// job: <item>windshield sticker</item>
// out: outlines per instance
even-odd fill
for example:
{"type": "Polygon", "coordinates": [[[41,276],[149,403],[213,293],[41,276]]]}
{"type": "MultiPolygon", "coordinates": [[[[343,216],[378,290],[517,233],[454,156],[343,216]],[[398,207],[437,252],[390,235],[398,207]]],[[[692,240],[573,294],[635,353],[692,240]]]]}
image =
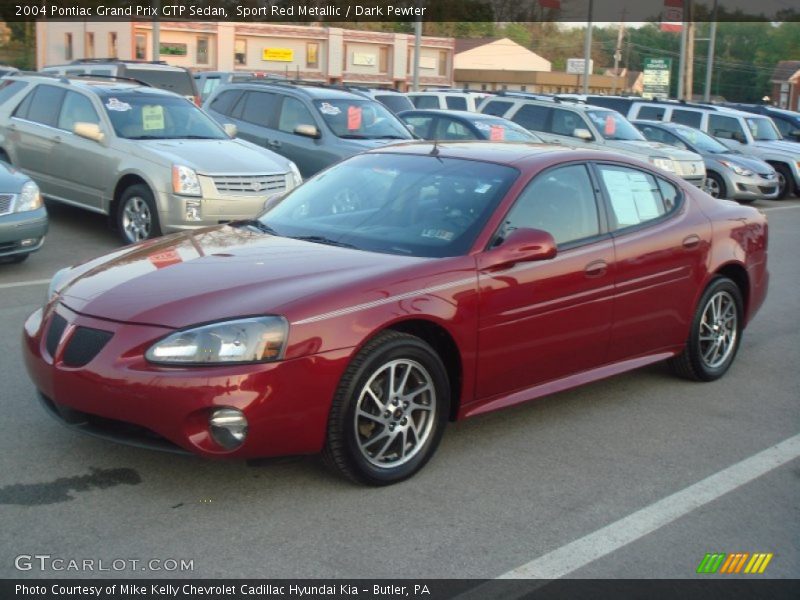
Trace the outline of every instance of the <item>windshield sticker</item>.
{"type": "Polygon", "coordinates": [[[491,128],[488,124],[481,122],[480,122],[473,123],[477,129],[487,132],[491,130],[491,128]]]}
{"type": "Polygon", "coordinates": [[[111,97],[106,104],[106,108],[109,110],[123,112],[130,111],[132,107],[128,103],[120,101],[116,98],[111,97]]]}
{"type": "Polygon", "coordinates": [[[455,233],[447,230],[439,229],[426,229],[421,232],[421,237],[426,238],[438,239],[446,241],[450,241],[455,237],[455,233]]]}
{"type": "Polygon", "coordinates": [[[484,194],[490,190],[492,186],[488,183],[487,183],[480,185],[474,189],[474,192],[480,194],[484,194]]]}
{"type": "Polygon", "coordinates": [[[616,129],[616,123],[613,115],[608,115],[605,120],[604,131],[605,136],[614,136],[616,129]]]}
{"type": "Polygon", "coordinates": [[[347,112],[347,129],[351,131],[360,129],[362,122],[362,109],[357,106],[349,106],[347,112]]]}
{"type": "Polygon", "coordinates": [[[162,106],[156,105],[147,105],[142,107],[142,126],[144,131],[155,130],[161,130],[165,129],[164,114],[164,110],[162,106]]]}
{"type": "Polygon", "coordinates": [[[327,102],[323,102],[320,106],[319,110],[324,114],[333,116],[341,114],[341,109],[335,106],[334,106],[327,102]]]}
{"type": "Polygon", "coordinates": [[[489,139],[492,141],[500,141],[504,140],[505,136],[505,130],[503,126],[499,125],[492,125],[490,129],[490,134],[489,139]]]}

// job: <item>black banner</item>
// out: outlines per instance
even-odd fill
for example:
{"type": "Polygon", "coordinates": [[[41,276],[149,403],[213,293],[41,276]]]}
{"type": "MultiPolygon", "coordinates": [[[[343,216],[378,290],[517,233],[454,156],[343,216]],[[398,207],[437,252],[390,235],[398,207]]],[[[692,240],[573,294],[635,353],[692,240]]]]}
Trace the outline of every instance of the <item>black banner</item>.
{"type": "Polygon", "coordinates": [[[732,579],[719,578],[684,580],[473,580],[463,579],[449,580],[413,579],[379,580],[358,579],[352,580],[191,580],[182,579],[162,580],[54,580],[0,580],[0,599],[83,600],[94,598],[104,600],[162,600],[168,598],[179,600],[207,599],[212,600],[350,600],[357,598],[376,600],[410,598],[429,600],[567,600],[628,599],[655,600],[659,599],[702,600],[717,598],[728,600],[794,600],[800,596],[800,580],[771,580],[748,577],[732,579]]]}
{"type": "Polygon", "coordinates": [[[675,13],[675,0],[494,0],[135,0],[131,2],[122,0],[0,0],[0,21],[69,20],[74,19],[96,21],[154,19],[169,21],[192,20],[247,22],[321,23],[385,21],[406,22],[417,20],[436,22],[534,22],[542,21],[583,22],[589,20],[605,22],[686,21],[800,21],[800,9],[796,3],[779,0],[717,0],[717,9],[714,13],[714,0],[685,0],[675,13]]]}

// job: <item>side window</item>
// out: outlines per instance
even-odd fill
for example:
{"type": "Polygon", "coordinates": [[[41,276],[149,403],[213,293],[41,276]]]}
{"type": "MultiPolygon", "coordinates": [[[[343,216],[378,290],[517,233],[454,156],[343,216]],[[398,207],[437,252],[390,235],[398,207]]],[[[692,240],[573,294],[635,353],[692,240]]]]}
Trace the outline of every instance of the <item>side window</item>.
{"type": "Polygon", "coordinates": [[[541,131],[546,131],[546,126],[549,114],[552,109],[546,107],[535,105],[523,105],[510,119],[528,130],[541,131]]]}
{"type": "Polygon", "coordinates": [[[440,140],[472,140],[477,139],[476,137],[466,126],[459,122],[448,118],[440,118],[438,122],[436,138],[440,140]]]}
{"type": "Polygon", "coordinates": [[[231,115],[236,102],[243,93],[239,90],[226,90],[217,95],[211,103],[209,108],[221,114],[227,115],[231,115]]]}
{"type": "MultiPolygon", "coordinates": [[[[610,202],[612,211],[611,218],[611,228],[617,230],[642,224],[655,219],[667,213],[668,209],[662,196],[660,185],[656,182],[656,178],[647,173],[629,168],[602,164],[598,166],[603,184],[610,202]]],[[[674,206],[678,191],[674,191],[671,201],[674,206]]]]}
{"type": "Polygon", "coordinates": [[[498,101],[494,100],[487,103],[485,107],[480,111],[484,114],[496,116],[503,116],[512,105],[512,102],[498,101]]]}
{"type": "Polygon", "coordinates": [[[741,141],[746,140],[744,132],[737,118],[713,114],[709,114],[709,120],[708,133],[716,137],[727,139],[733,139],[741,141]]]}
{"type": "Polygon", "coordinates": [[[669,213],[677,206],[679,195],[679,190],[672,184],[662,179],[658,178],[657,180],[664,203],[666,212],[669,213]]]}
{"type": "Polygon", "coordinates": [[[62,101],[65,94],[65,90],[58,87],[47,85],[40,85],[34,90],[30,105],[29,105],[26,118],[31,121],[54,127],[56,124],[62,101]]]}
{"type": "Polygon", "coordinates": [[[573,112],[561,109],[553,109],[552,120],[552,124],[549,131],[554,134],[566,136],[573,136],[575,129],[582,128],[589,129],[580,116],[573,112]]]}
{"type": "Polygon", "coordinates": [[[649,106],[640,106],[636,119],[662,121],[665,113],[665,109],[661,107],[649,106]]]}
{"type": "Polygon", "coordinates": [[[413,126],[413,132],[417,135],[424,139],[432,139],[431,125],[434,118],[429,116],[413,116],[402,119],[409,125],[413,126]]]}
{"type": "Polygon", "coordinates": [[[27,114],[33,98],[36,93],[35,87],[32,91],[27,94],[23,100],[17,107],[13,112],[12,116],[22,119],[27,119],[27,114]]]}
{"type": "Polygon", "coordinates": [[[673,109],[671,118],[671,122],[682,124],[690,127],[697,128],[701,127],[702,116],[702,112],[678,109],[673,109]]]}
{"type": "MultiPolygon", "coordinates": [[[[772,119],[779,131],[783,137],[789,137],[791,132],[795,129],[790,121],[782,118],[775,115],[771,115],[772,119]]],[[[0,96],[3,94],[0,90],[0,96]]]]}
{"type": "Polygon", "coordinates": [[[293,133],[296,127],[300,125],[308,125],[317,126],[316,122],[310,112],[300,100],[292,97],[284,97],[279,117],[278,130],[289,133],[293,133]]]}
{"type": "Polygon", "coordinates": [[[600,231],[598,212],[592,184],[585,165],[580,164],[562,167],[547,171],[532,181],[521,194],[507,216],[504,226],[504,236],[511,230],[519,228],[533,228],[548,231],[559,245],[598,235],[600,231]]]}
{"type": "Polygon", "coordinates": [[[202,91],[200,91],[202,96],[206,97],[212,93],[221,83],[221,79],[218,77],[207,77],[203,83],[202,91]]]}
{"type": "Polygon", "coordinates": [[[453,110],[460,110],[467,111],[467,102],[465,97],[459,96],[452,96],[448,95],[445,98],[447,108],[453,110]]]}
{"type": "Polygon", "coordinates": [[[643,125],[639,125],[637,127],[648,141],[667,143],[665,139],[666,132],[659,128],[643,125]]]}
{"type": "Polygon", "coordinates": [[[58,121],[58,128],[73,132],[74,123],[81,122],[99,124],[100,120],[89,98],[81,94],[70,91],[66,93],[58,121]]]}
{"type": "Polygon", "coordinates": [[[681,149],[688,149],[685,143],[676,136],[671,133],[666,131],[662,131],[662,137],[661,141],[666,144],[677,147],[681,149]]]}
{"type": "Polygon", "coordinates": [[[411,99],[414,104],[416,108],[425,109],[439,109],[439,98],[436,96],[412,96],[411,99]]]}
{"type": "Polygon", "coordinates": [[[276,100],[274,94],[263,92],[248,91],[240,101],[237,106],[237,110],[241,110],[241,114],[240,118],[245,121],[264,127],[270,127],[272,111],[276,100]]]}

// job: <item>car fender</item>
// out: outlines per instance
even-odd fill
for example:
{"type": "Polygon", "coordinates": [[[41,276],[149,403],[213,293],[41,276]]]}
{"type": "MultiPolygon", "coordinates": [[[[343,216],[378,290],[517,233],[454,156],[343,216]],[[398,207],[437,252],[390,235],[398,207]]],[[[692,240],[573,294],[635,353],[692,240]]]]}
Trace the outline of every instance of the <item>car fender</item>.
{"type": "Polygon", "coordinates": [[[149,172],[137,166],[123,166],[115,177],[110,180],[111,186],[103,193],[103,209],[109,214],[111,214],[111,210],[114,200],[115,192],[119,184],[125,177],[133,175],[143,180],[148,186],[153,193],[158,203],[158,194],[168,192],[163,186],[157,185],[156,181],[149,172]]]}

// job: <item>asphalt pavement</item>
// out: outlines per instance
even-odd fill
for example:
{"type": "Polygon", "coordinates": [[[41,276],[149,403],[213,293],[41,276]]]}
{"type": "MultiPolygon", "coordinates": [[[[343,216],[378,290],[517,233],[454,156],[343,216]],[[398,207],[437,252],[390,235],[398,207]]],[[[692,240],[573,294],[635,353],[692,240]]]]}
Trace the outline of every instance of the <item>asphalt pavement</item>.
{"type": "Polygon", "coordinates": [[[694,573],[706,553],[762,552],[774,555],[764,573],[747,577],[800,578],[800,461],[797,453],[800,424],[800,198],[781,202],[758,201],[769,216],[771,285],[767,301],[746,332],[736,362],[724,379],[703,385],[675,378],[664,365],[657,365],[492,414],[449,425],[439,451],[427,467],[409,481],[380,490],[356,486],[328,472],[316,456],[260,463],[218,462],[122,446],[72,433],[48,417],[38,403],[22,364],[19,339],[24,318],[45,300],[46,280],[59,268],[99,255],[119,245],[101,216],[64,206],[50,206],[51,230],[44,249],[21,265],[0,265],[0,577],[282,577],[491,578],[552,564],[569,578],[669,578],[722,577],[694,573]],[[51,559],[88,560],[125,568],[103,572],[55,570],[51,559]],[[174,567],[170,560],[191,562],[192,570],[150,570],[174,567]],[[20,558],[48,554],[50,559],[20,558]],[[568,552],[573,562],[558,558],[568,552]]]}

